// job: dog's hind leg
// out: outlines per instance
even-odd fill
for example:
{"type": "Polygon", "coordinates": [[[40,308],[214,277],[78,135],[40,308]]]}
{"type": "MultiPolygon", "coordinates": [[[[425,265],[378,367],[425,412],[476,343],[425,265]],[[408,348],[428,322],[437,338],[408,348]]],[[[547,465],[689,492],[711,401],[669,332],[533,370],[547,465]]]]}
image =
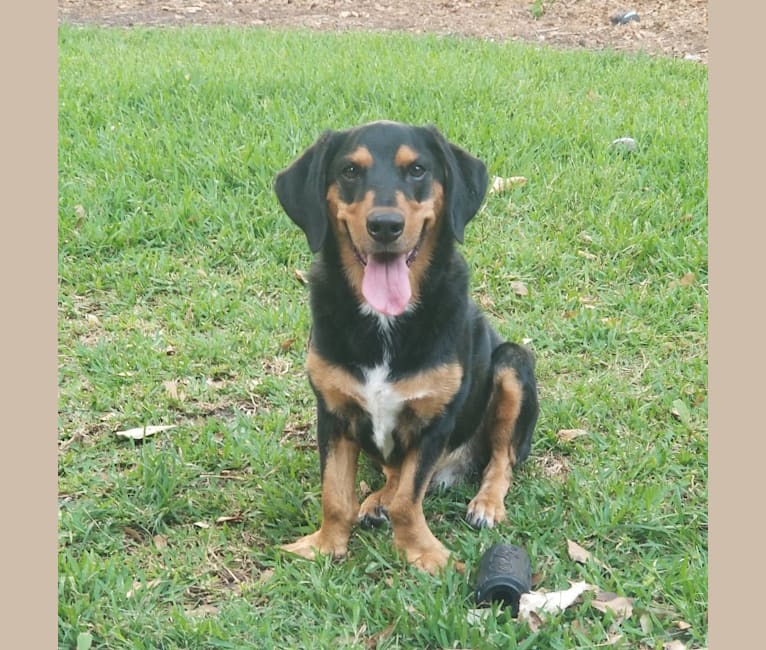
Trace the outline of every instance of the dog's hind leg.
{"type": "Polygon", "coordinates": [[[513,466],[527,458],[538,413],[538,404],[534,368],[534,356],[527,349],[512,343],[503,343],[494,350],[492,356],[494,383],[481,435],[485,436],[489,454],[489,460],[483,471],[481,486],[473,500],[468,504],[466,520],[475,527],[491,527],[507,518],[504,500],[510,486],[513,466]]]}
{"type": "Polygon", "coordinates": [[[395,495],[399,484],[400,472],[399,468],[384,466],[383,471],[386,477],[386,483],[383,488],[369,495],[362,504],[359,510],[358,518],[363,527],[367,528],[380,526],[388,520],[388,508],[395,495]]]}

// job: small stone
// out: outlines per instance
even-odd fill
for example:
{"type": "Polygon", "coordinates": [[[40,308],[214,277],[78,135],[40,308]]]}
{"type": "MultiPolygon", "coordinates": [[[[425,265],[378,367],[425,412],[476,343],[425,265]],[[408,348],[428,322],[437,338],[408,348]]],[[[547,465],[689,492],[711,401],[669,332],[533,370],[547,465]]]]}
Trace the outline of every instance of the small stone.
{"type": "Polygon", "coordinates": [[[628,137],[624,137],[613,140],[611,146],[616,148],[628,152],[632,152],[637,149],[637,145],[636,141],[632,138],[628,137]]]}
{"type": "Polygon", "coordinates": [[[613,25],[623,25],[628,23],[632,21],[640,22],[640,18],[636,11],[629,11],[627,12],[619,13],[611,17],[611,21],[613,25]]]}

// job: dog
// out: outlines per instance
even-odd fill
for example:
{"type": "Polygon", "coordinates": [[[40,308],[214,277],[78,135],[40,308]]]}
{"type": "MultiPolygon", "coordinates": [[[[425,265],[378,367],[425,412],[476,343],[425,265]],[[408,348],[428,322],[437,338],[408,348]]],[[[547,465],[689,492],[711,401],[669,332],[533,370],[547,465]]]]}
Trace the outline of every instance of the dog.
{"type": "Polygon", "coordinates": [[[318,553],[344,557],[353,524],[375,526],[390,520],[395,546],[412,566],[436,574],[452,562],[461,572],[464,567],[430,531],[421,506],[429,485],[450,485],[465,475],[481,473],[480,488],[468,505],[466,519],[473,527],[492,527],[507,518],[504,500],[511,483],[512,468],[528,456],[538,411],[534,356],[527,348],[502,340],[468,296],[468,268],[455,243],[463,243],[465,225],[478,211],[486,194],[488,175],[485,163],[449,141],[434,127],[379,121],[340,131],[326,131],[288,167],[277,174],[273,189],[286,214],[302,229],[315,256],[309,277],[312,324],[306,364],[317,407],[317,437],[320,462],[322,521],[317,531],[281,548],[309,559],[318,553]],[[380,465],[387,482],[359,505],[354,487],[360,450],[380,465]]]}

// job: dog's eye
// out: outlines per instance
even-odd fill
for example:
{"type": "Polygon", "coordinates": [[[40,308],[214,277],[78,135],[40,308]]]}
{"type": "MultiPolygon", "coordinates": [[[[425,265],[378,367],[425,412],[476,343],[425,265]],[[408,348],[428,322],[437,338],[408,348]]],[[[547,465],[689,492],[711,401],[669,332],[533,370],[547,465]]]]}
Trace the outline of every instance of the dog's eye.
{"type": "Polygon", "coordinates": [[[425,175],[427,170],[422,164],[414,163],[408,167],[408,172],[409,176],[417,180],[422,179],[425,175]]]}
{"type": "Polygon", "coordinates": [[[341,173],[344,178],[348,180],[354,180],[359,177],[360,173],[360,167],[354,164],[349,164],[342,169],[341,173]]]}

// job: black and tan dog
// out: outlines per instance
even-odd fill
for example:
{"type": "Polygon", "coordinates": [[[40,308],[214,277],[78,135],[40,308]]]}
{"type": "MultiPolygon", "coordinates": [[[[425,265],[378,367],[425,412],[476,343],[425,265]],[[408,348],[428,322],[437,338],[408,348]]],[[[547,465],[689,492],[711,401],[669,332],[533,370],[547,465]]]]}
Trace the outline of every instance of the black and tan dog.
{"type": "Polygon", "coordinates": [[[305,233],[311,250],[317,253],[310,277],[310,298],[313,321],[307,364],[309,378],[317,399],[318,433],[322,488],[322,521],[319,530],[283,548],[307,558],[318,552],[344,556],[353,523],[374,525],[390,518],[395,545],[413,565],[433,573],[446,566],[450,553],[429,530],[421,505],[429,485],[449,484],[470,471],[483,472],[480,490],[468,506],[467,519],[473,526],[492,526],[506,517],[504,498],[510,486],[512,467],[527,457],[538,412],[533,356],[526,348],[502,341],[468,297],[468,271],[454,243],[463,241],[464,228],[483,202],[488,180],[485,164],[445,139],[435,128],[376,122],[340,132],[328,131],[276,178],[275,191],[286,213],[305,233]],[[384,487],[359,505],[354,488],[360,449],[379,463],[387,479],[384,487]]]}

